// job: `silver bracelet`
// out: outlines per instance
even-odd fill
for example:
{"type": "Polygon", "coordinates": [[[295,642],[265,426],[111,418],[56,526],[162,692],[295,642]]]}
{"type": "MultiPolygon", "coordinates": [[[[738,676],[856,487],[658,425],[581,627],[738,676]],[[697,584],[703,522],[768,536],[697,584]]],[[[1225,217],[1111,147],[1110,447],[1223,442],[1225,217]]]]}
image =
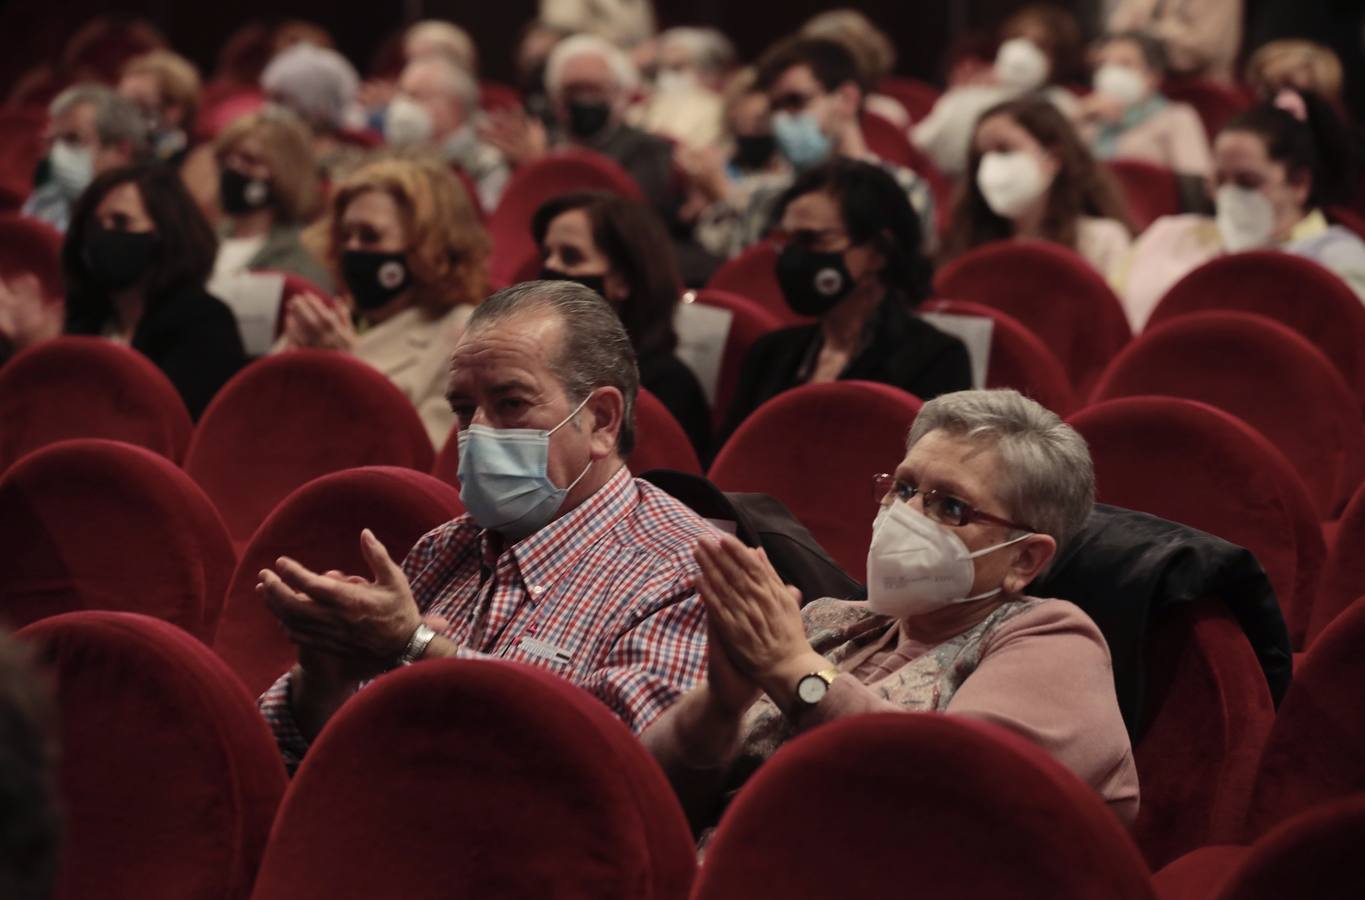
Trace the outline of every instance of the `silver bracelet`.
{"type": "Polygon", "coordinates": [[[411,665],[419,660],[431,642],[436,636],[437,632],[425,624],[420,624],[409,639],[398,659],[398,665],[403,666],[411,665]]]}

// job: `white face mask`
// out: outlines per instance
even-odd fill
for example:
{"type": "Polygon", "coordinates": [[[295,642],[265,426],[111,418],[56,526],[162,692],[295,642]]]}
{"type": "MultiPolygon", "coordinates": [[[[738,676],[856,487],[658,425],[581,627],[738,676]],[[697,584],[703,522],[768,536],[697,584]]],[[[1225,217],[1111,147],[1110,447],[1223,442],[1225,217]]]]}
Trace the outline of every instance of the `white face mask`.
{"type": "Polygon", "coordinates": [[[1276,221],[1275,211],[1269,199],[1260,191],[1229,184],[1218,189],[1216,196],[1216,220],[1225,250],[1234,253],[1269,246],[1272,242],[1276,221]]]}
{"type": "Polygon", "coordinates": [[[1040,198],[1050,187],[1051,179],[1046,178],[1036,157],[1026,151],[1015,151],[1010,153],[988,152],[982,157],[977,174],[977,184],[990,208],[999,216],[1012,220],[1017,218],[1040,198]]]}
{"type": "Polygon", "coordinates": [[[699,87],[696,74],[689,69],[672,69],[661,71],[655,79],[655,89],[659,94],[672,95],[687,93],[699,87]]]}
{"type": "Polygon", "coordinates": [[[1023,91],[1034,90],[1045,83],[1050,73],[1050,62],[1047,56],[1036,44],[1024,38],[1013,38],[1000,45],[994,64],[994,72],[997,79],[1001,84],[1023,91]]]}
{"type": "Polygon", "coordinates": [[[387,143],[397,146],[404,146],[425,143],[431,139],[434,127],[430,114],[420,103],[404,95],[398,95],[388,106],[384,120],[384,136],[387,143]]]}
{"type": "Polygon", "coordinates": [[[959,537],[903,502],[895,501],[879,512],[875,521],[867,566],[868,605],[874,612],[899,618],[921,615],[955,604],[983,599],[1002,592],[1002,587],[969,596],[975,576],[974,559],[1019,542],[1031,536],[1027,534],[971,553],[959,537]]]}
{"type": "Polygon", "coordinates": [[[1144,99],[1147,94],[1147,84],[1142,74],[1132,67],[1113,63],[1109,63],[1100,67],[1094,74],[1093,87],[1096,92],[1126,106],[1132,106],[1144,99]]]}
{"type": "Polygon", "coordinates": [[[49,157],[51,176],[64,190],[73,195],[81,194],[91,182],[94,176],[94,154],[91,148],[61,140],[53,142],[49,157]]]}

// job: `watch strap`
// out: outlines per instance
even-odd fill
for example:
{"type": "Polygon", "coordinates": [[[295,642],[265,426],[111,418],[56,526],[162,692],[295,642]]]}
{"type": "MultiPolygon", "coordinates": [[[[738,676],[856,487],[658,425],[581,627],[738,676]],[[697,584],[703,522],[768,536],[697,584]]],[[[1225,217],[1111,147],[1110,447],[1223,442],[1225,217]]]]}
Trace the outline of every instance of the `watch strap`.
{"type": "Polygon", "coordinates": [[[418,661],[436,635],[436,631],[422,622],[417,627],[408,641],[398,659],[398,665],[403,666],[410,665],[418,661]]]}

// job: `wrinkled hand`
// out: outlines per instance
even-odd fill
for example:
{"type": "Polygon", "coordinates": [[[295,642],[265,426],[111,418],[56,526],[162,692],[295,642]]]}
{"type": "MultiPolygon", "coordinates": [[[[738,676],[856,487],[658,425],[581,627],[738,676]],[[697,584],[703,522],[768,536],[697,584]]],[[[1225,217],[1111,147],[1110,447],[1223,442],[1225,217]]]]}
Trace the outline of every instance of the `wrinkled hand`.
{"type": "Polygon", "coordinates": [[[713,618],[708,617],[708,661],[707,678],[708,698],[715,708],[727,717],[735,717],[743,713],[759,696],[761,689],[741,671],[731,658],[722,638],[718,635],[713,618]]]}
{"type": "Polygon", "coordinates": [[[495,110],[490,112],[479,129],[480,137],[501,152],[511,166],[516,168],[538,160],[548,152],[548,136],[542,123],[519,110],[495,110]]]}
{"type": "Polygon", "coordinates": [[[423,619],[414,600],[403,572],[368,528],[361,535],[361,549],[373,576],[373,581],[336,572],[317,574],[286,556],[277,560],[276,571],[262,570],[257,590],[300,650],[300,662],[304,669],[332,680],[358,680],[378,674],[391,666],[423,619]]]}
{"type": "Polygon", "coordinates": [[[283,333],[288,345],[293,348],[329,349],[350,352],[354,350],[357,340],[355,329],[348,310],[339,304],[333,304],[312,294],[303,293],[294,295],[287,300],[283,333]]]}

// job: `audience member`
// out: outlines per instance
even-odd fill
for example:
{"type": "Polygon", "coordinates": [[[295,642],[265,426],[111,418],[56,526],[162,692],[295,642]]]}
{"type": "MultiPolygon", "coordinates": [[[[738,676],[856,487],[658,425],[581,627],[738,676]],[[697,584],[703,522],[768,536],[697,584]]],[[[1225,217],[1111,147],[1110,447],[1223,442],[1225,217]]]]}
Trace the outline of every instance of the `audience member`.
{"type": "Polygon", "coordinates": [[[1163,42],[1168,53],[1171,71],[1179,75],[1198,76],[1226,82],[1234,80],[1234,66],[1241,44],[1244,14],[1244,0],[1119,0],[1108,21],[1109,32],[1142,31],[1163,42]]]}
{"type": "Polygon", "coordinates": [[[57,724],[51,687],[39,673],[26,649],[8,635],[0,632],[0,896],[14,900],[47,900],[55,895],[62,829],[58,780],[57,724]]]}
{"type": "Polygon", "coordinates": [[[620,320],[594,291],[566,282],[529,282],[495,294],[477,308],[451,360],[449,400],[459,419],[461,496],[468,513],[422,537],[399,568],[369,531],[361,537],[375,580],[310,572],[288,558],[262,573],[259,589],[300,649],[300,663],[266,692],[260,703],[289,763],[296,764],[324,722],[367,680],[400,663],[435,658],[498,658],[552,669],[596,696],[638,734],[700,679],[705,669],[705,623],[696,592],[692,547],[711,530],[702,520],[652,485],[632,478],[623,461],[633,448],[638,379],[630,342],[620,320]]]}
{"type": "Polygon", "coordinates": [[[0,217],[0,365],[15,353],[61,334],[64,320],[64,295],[61,273],[61,234],[43,223],[9,215],[0,217]]]}
{"type": "Polygon", "coordinates": [[[472,75],[478,72],[478,55],[476,46],[467,31],[452,22],[438,19],[429,19],[415,22],[406,30],[403,40],[404,59],[409,62],[434,56],[445,58],[472,75]]]}
{"type": "Polygon", "coordinates": [[[999,29],[999,45],[993,66],[967,82],[953,85],[940,98],[929,115],[912,129],[913,143],[930,156],[944,174],[957,177],[967,171],[975,128],[986,111],[1005,101],[1039,91],[1065,113],[1070,114],[1076,101],[1070,91],[1058,86],[1078,72],[1082,39],[1075,19],[1063,8],[1047,3],[1029,5],[1010,17],[999,29]]]}
{"type": "Polygon", "coordinates": [[[1197,112],[1187,104],[1170,102],[1160,90],[1167,65],[1163,43],[1142,32],[1125,32],[1103,38],[1095,51],[1094,91],[1078,103],[1076,111],[1082,134],[1097,160],[1132,159],[1153,163],[1181,174],[1206,177],[1213,171],[1208,138],[1197,112]]]}
{"type": "Polygon", "coordinates": [[[1000,104],[983,115],[975,131],[967,171],[948,232],[944,258],[951,259],[984,244],[1002,240],[1035,239],[1050,241],[1077,251],[1103,276],[1109,277],[1123,261],[1131,242],[1117,187],[1086,150],[1069,121],[1053,104],[1040,98],[1024,98],[1000,104]]]}
{"type": "Polygon", "coordinates": [[[1280,91],[1287,89],[1315,94],[1332,103],[1339,111],[1343,110],[1343,68],[1340,60],[1330,48],[1307,40],[1297,39],[1286,39],[1267,43],[1256,50],[1246,64],[1246,83],[1262,101],[1273,101],[1280,91]]]}
{"type": "Polygon", "coordinates": [[[178,165],[184,160],[192,138],[200,105],[201,81],[198,71],[186,58],[167,50],[156,50],[130,60],[124,67],[118,87],[119,93],[138,105],[150,127],[150,140],[153,153],[159,159],[178,165]]]}
{"type": "Polygon", "coordinates": [[[647,41],[655,35],[656,19],[652,0],[539,0],[538,21],[546,27],[570,34],[583,33],[601,37],[624,49],[631,49],[647,41]]]}
{"type": "Polygon", "coordinates": [[[1109,648],[1094,622],[1070,602],[1030,597],[1024,592],[1086,520],[1094,500],[1094,472],[1085,441],[1058,417],[1015,391],[951,393],[926,404],[912,426],[906,455],[892,474],[875,476],[876,513],[867,565],[868,598],[864,603],[826,597],[804,605],[761,555],[729,536],[701,541],[696,553],[710,638],[706,679],[646,731],[642,739],[663,766],[697,826],[711,824],[721,800],[791,738],[835,719],[869,713],[932,712],[973,718],[997,724],[1039,745],[1095,790],[1125,824],[1132,825],[1140,804],[1137,770],[1116,697],[1109,648]]]}
{"type": "Polygon", "coordinates": [[[48,151],[38,177],[38,185],[23,207],[24,214],[44,221],[61,231],[66,231],[77,200],[96,176],[111,169],[141,161],[149,154],[147,123],[134,103],[104,85],[83,84],[66,89],[53,100],[48,109],[49,120],[45,133],[48,151]]]}
{"type": "Polygon", "coordinates": [[[344,292],[340,303],[305,294],[290,297],[285,311],[284,330],[276,349],[321,348],[351,353],[388,376],[416,407],[435,446],[443,445],[455,421],[444,398],[448,359],[474,307],[486,295],[489,239],[463,186],[445,165],[435,160],[384,159],[363,166],[335,188],[327,220],[319,227],[325,234],[325,256],[344,292]]]}
{"type": "Polygon", "coordinates": [[[219,388],[241,368],[246,358],[232,311],[203,288],[215,263],[216,237],[175,173],[160,164],[144,164],[107,171],[96,179],[76,204],[62,252],[63,273],[67,292],[66,332],[102,336],[142,352],[165,373],[180,393],[192,417],[197,419],[219,388]]]}
{"type": "Polygon", "coordinates": [[[682,288],[669,237],[663,223],[643,204],[610,194],[585,192],[562,195],[547,202],[538,209],[531,225],[543,259],[542,279],[576,281],[603,296],[621,318],[637,357],[641,387],[655,395],[682,425],[700,459],[708,456],[710,440],[710,416],[706,398],[692,371],[674,354],[678,341],[673,322],[682,288]]]}
{"type": "Polygon", "coordinates": [[[970,365],[964,345],[915,316],[913,310],[930,294],[931,266],[921,251],[921,223],[893,178],[877,165],[842,158],[802,174],[778,202],[783,247],[777,263],[777,276],[788,304],[798,314],[815,317],[818,323],[779,330],[757,340],[747,355],[724,432],[727,436],[759,405],[786,390],[803,384],[852,379],[888,383],[925,399],[971,387],[970,365]]]}
{"type": "Polygon", "coordinates": [[[1120,286],[1123,303],[1135,331],[1144,326],[1153,308],[1170,287],[1195,268],[1220,255],[1258,249],[1277,249],[1313,260],[1343,278],[1365,302],[1365,242],[1346,228],[1329,224],[1321,209],[1345,189],[1339,182],[1348,171],[1333,154],[1341,141],[1328,136],[1340,128],[1327,102],[1310,95],[1289,92],[1274,104],[1261,104],[1231,120],[1213,144],[1217,189],[1215,217],[1184,215],[1159,218],[1135,244],[1120,286]]]}
{"type": "Polygon", "coordinates": [[[634,117],[634,124],[649,132],[669,139],[689,148],[709,148],[719,141],[722,135],[724,104],[721,92],[735,62],[735,52],[732,44],[723,34],[712,28],[679,27],[666,30],[658,38],[658,66],[652,93],[634,117]]]}
{"type": "Polygon", "coordinates": [[[324,174],[334,180],[343,176],[360,161],[361,149],[344,136],[362,121],[363,115],[357,103],[359,77],[351,63],[337,51],[306,42],[292,44],[274,57],[261,75],[261,88],[271,102],[286,107],[309,126],[313,134],[314,154],[324,174]]]}
{"type": "Polygon", "coordinates": [[[861,81],[869,91],[865,104],[867,111],[879,115],[904,129],[911,125],[910,115],[899,101],[884,94],[876,93],[877,86],[894,71],[897,56],[895,46],[889,36],[857,9],[843,8],[820,13],[808,20],[800,31],[803,36],[815,38],[826,38],[843,44],[855,58],[861,73],[861,81]]]}

